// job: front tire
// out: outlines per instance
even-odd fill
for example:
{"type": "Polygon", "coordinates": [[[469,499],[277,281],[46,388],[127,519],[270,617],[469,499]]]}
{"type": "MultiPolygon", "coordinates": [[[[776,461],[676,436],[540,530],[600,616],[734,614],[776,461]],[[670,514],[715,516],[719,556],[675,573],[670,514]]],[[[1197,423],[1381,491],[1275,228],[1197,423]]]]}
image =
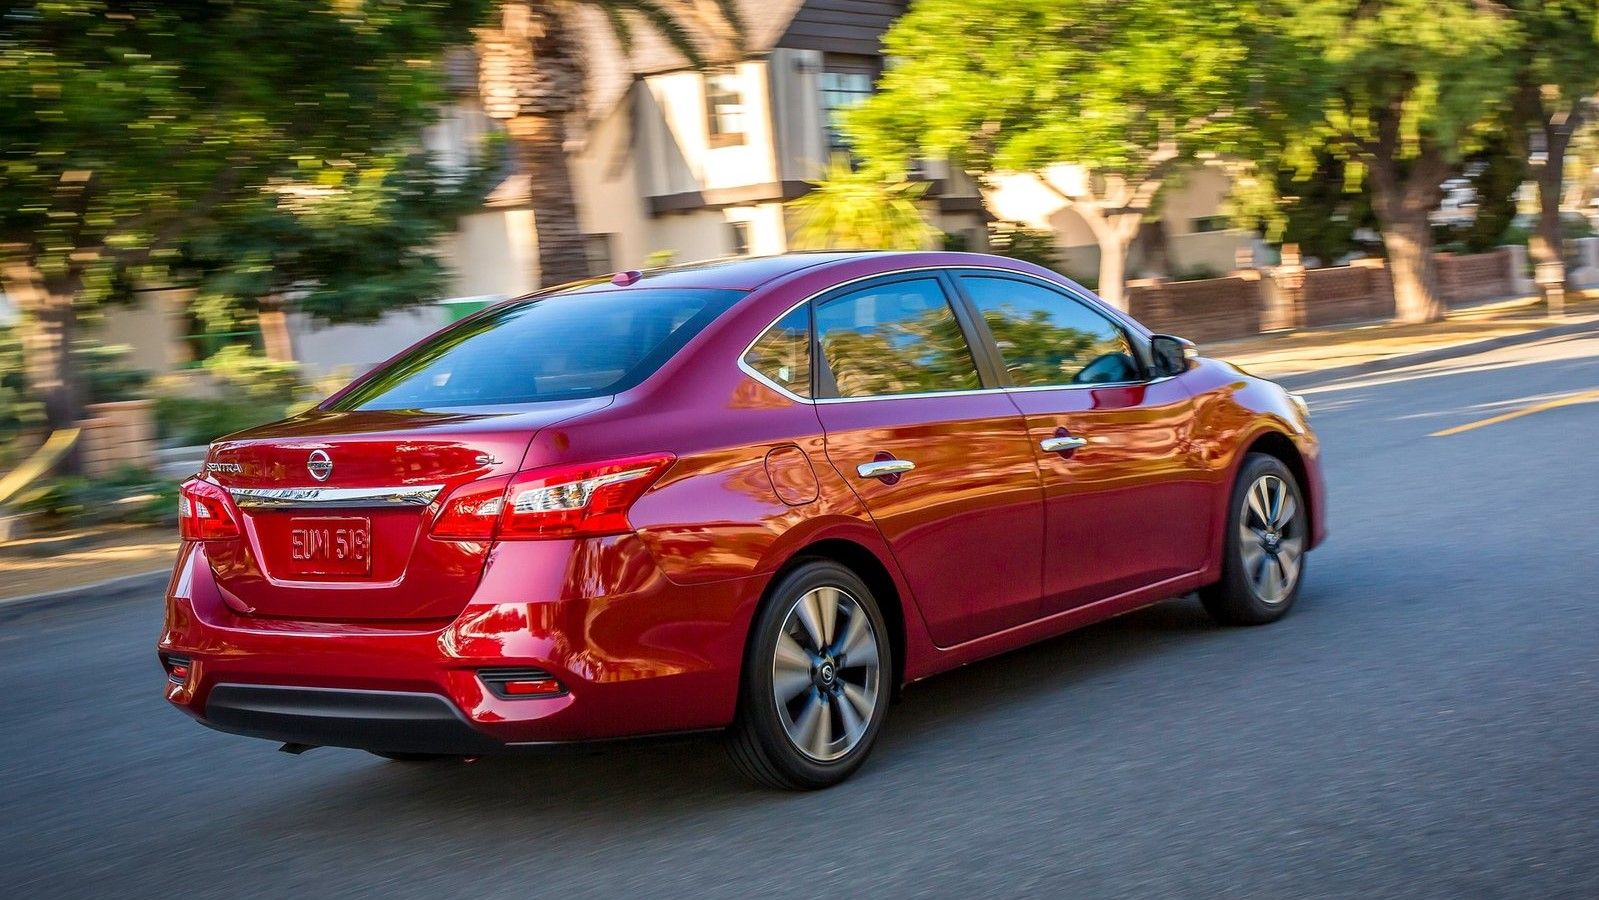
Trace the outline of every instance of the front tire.
{"type": "Polygon", "coordinates": [[[1207,612],[1220,624],[1255,625],[1271,623],[1285,616],[1296,601],[1303,578],[1304,554],[1308,544],[1309,517],[1297,479],[1281,459],[1254,452],[1245,458],[1233,487],[1225,536],[1222,580],[1200,591],[1200,598],[1207,612]]]}
{"type": "Polygon", "coordinates": [[[893,668],[885,621],[869,588],[851,570],[828,560],[806,562],[783,577],[771,592],[756,617],[741,679],[739,711],[727,739],[735,767],[757,784],[781,789],[814,790],[840,783],[862,765],[878,738],[887,709],[893,668]]]}

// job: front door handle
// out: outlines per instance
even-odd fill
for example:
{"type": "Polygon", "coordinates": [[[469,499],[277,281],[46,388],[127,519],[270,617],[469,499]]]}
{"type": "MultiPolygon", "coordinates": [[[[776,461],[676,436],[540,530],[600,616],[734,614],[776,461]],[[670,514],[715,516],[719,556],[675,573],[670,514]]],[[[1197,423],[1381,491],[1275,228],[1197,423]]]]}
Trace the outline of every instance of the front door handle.
{"type": "Polygon", "coordinates": [[[915,463],[909,460],[897,459],[884,459],[858,464],[857,471],[861,478],[883,478],[902,475],[911,471],[915,468],[915,463]]]}
{"type": "Polygon", "coordinates": [[[1041,443],[1041,447],[1044,451],[1057,453],[1074,451],[1083,448],[1088,444],[1088,440],[1084,437],[1068,435],[1062,435],[1045,439],[1041,443]]]}

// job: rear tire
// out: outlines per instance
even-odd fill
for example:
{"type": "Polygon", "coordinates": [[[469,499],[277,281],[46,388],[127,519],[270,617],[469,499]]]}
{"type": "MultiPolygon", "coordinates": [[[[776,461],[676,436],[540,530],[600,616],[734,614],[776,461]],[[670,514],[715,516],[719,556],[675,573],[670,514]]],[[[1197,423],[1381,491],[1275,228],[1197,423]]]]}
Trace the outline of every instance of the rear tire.
{"type": "Polygon", "coordinates": [[[1309,538],[1309,518],[1300,487],[1292,472],[1281,460],[1266,454],[1250,453],[1241,465],[1231,496],[1225,535],[1222,580],[1198,592],[1206,611],[1219,623],[1233,625],[1257,625],[1271,623],[1285,616],[1296,601],[1303,579],[1305,556],[1309,538]]]}
{"type": "Polygon", "coordinates": [[[774,587],[756,615],[742,672],[738,714],[726,737],[730,756],[741,773],[759,785],[786,790],[815,790],[842,782],[864,763],[879,735],[886,714],[894,669],[885,621],[869,588],[854,572],[832,561],[814,560],[793,569],[774,587]]]}

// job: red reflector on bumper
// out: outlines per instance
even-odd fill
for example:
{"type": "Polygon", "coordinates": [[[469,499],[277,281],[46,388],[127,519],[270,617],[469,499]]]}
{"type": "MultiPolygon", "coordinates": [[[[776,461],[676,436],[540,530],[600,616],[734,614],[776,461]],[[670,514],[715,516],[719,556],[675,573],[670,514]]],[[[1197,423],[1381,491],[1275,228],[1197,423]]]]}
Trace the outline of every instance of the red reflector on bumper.
{"type": "Polygon", "coordinates": [[[564,691],[561,685],[556,679],[540,679],[536,680],[517,680],[502,682],[504,692],[508,695],[521,697],[548,694],[557,694],[564,691]]]}

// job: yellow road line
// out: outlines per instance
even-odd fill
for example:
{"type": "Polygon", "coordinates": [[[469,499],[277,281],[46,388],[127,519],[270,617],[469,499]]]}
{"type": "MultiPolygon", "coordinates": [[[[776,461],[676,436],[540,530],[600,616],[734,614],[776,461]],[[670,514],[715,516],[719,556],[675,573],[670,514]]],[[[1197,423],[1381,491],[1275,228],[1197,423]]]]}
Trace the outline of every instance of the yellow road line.
{"type": "Polygon", "coordinates": [[[1449,428],[1432,433],[1430,437],[1444,437],[1483,427],[1501,423],[1529,415],[1557,408],[1584,403],[1599,401],[1599,390],[1594,390],[1535,403],[1503,414],[1449,428]]]}

